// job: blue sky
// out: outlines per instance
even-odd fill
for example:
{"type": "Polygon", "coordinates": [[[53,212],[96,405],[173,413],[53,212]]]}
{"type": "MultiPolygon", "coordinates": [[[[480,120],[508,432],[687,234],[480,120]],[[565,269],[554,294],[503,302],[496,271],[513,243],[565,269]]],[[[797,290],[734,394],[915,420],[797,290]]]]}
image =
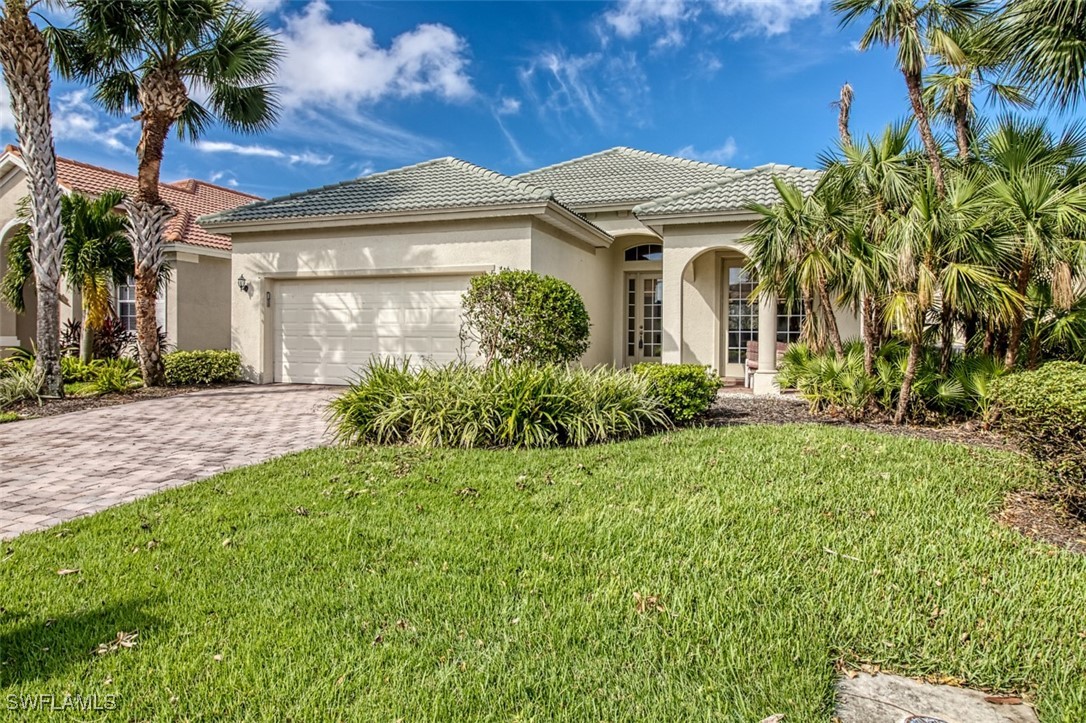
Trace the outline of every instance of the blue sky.
{"type": "MultiPolygon", "coordinates": [[[[279,79],[285,111],[275,130],[253,137],[214,129],[196,146],[170,138],[163,167],[165,181],[194,176],[265,196],[278,195],[448,154],[511,174],[619,145],[747,167],[769,162],[813,166],[836,137],[836,110],[831,106],[845,80],[855,87],[854,133],[874,132],[904,115],[908,106],[903,83],[888,51],[857,52],[860,28],[840,29],[825,0],[625,0],[621,2],[381,2],[248,0],[249,5],[266,14],[288,49],[279,79]]],[[[103,114],[80,87],[59,81],[54,89],[57,145],[60,155],[133,172],[137,123],[103,114]]],[[[0,140],[15,143],[5,97],[0,140]]]]}

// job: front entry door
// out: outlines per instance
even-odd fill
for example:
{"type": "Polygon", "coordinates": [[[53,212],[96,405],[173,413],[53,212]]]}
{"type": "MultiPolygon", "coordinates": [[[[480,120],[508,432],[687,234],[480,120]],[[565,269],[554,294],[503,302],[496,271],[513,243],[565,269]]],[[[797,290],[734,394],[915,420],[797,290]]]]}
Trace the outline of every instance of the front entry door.
{"type": "Polygon", "coordinates": [[[658,272],[644,272],[627,274],[627,326],[626,330],[627,364],[634,364],[642,362],[660,362],[662,349],[662,311],[663,289],[662,275],[658,272]]]}

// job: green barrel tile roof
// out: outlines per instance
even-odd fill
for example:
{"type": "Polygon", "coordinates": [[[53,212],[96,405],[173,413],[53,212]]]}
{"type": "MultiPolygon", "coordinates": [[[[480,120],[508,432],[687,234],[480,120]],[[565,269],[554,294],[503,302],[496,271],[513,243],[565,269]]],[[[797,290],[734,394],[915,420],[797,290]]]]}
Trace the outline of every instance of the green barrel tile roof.
{"type": "Polygon", "coordinates": [[[776,203],[780,198],[772,179],[776,176],[794,184],[804,193],[812,193],[822,175],[820,171],[774,164],[767,164],[723,178],[692,186],[680,191],[637,206],[633,210],[640,219],[658,216],[735,211],[744,210],[749,203],[768,205],[776,203]]]}
{"type": "Polygon", "coordinates": [[[740,173],[737,169],[719,165],[648,152],[625,147],[617,147],[611,149],[518,175],[514,178],[552,190],[557,197],[573,208],[624,203],[641,203],[700,184],[716,181],[740,173]]]}

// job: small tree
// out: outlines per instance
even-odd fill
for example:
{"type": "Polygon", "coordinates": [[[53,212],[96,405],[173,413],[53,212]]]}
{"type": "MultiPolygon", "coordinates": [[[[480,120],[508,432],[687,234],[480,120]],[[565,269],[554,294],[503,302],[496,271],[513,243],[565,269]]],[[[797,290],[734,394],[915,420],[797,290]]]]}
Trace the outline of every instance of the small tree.
{"type": "Polygon", "coordinates": [[[588,350],[590,320],[580,295],[571,285],[556,278],[531,272],[506,269],[472,278],[469,290],[463,296],[464,320],[461,333],[462,340],[477,345],[480,354],[489,362],[496,361],[543,364],[572,362],[588,350]]]}

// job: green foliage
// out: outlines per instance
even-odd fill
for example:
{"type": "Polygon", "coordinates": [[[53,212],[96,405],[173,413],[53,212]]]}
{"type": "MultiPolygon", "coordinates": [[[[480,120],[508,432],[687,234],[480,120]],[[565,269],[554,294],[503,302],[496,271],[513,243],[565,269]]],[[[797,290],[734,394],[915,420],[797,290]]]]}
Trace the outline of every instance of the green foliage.
{"type": "Polygon", "coordinates": [[[664,409],[670,419],[676,422],[684,422],[689,421],[707,412],[715,400],[722,383],[719,377],[706,366],[691,364],[665,364],[643,363],[633,366],[633,372],[648,381],[653,394],[661,400],[664,409]]]}
{"type": "Polygon", "coordinates": [[[1072,362],[1052,362],[1036,370],[1007,375],[996,383],[994,392],[998,403],[1001,426],[1052,475],[1060,490],[1079,514],[1086,511],[1086,365],[1072,362]]]}
{"type": "Polygon", "coordinates": [[[240,377],[241,363],[240,355],[236,352],[224,350],[202,350],[200,351],[178,351],[167,354],[163,358],[167,385],[175,386],[204,385],[235,382],[240,377]]]}
{"type": "Polygon", "coordinates": [[[11,366],[3,376],[0,376],[0,410],[22,402],[32,401],[40,403],[41,399],[40,391],[44,382],[44,374],[32,365],[20,364],[11,366]]]}
{"type": "Polygon", "coordinates": [[[91,381],[95,392],[99,394],[120,393],[126,393],[139,386],[142,382],[138,368],[135,362],[129,359],[112,359],[110,360],[97,360],[91,365],[94,369],[94,375],[91,381]]]}
{"type": "Polygon", "coordinates": [[[669,424],[667,416],[646,380],[630,372],[604,367],[589,370],[561,365],[497,364],[479,367],[458,363],[412,369],[408,363],[374,359],[344,394],[331,403],[331,415],[338,440],[345,443],[412,444],[430,447],[531,447],[578,446],[635,437],[669,424]]]}
{"type": "Polygon", "coordinates": [[[461,332],[464,340],[474,343],[488,362],[497,360],[518,363],[557,364],[575,361],[588,350],[590,320],[580,295],[572,286],[561,280],[529,271],[507,270],[472,277],[469,289],[463,296],[464,322],[461,332]]]}
{"type": "Polygon", "coordinates": [[[61,360],[61,366],[62,376],[65,384],[88,382],[93,381],[96,376],[97,370],[93,363],[89,364],[84,363],[76,357],[63,357],[61,360]]]}
{"type": "Polygon", "coordinates": [[[13,412],[4,411],[0,411],[0,424],[12,422],[17,421],[21,418],[17,413],[13,412]]]}
{"type": "MultiPolygon", "coordinates": [[[[855,420],[874,415],[890,414],[896,407],[905,370],[908,348],[899,341],[891,341],[880,348],[876,356],[873,375],[865,374],[863,362],[863,346],[858,341],[845,344],[845,356],[839,359],[831,352],[815,354],[804,344],[794,344],[783,354],[778,380],[781,387],[796,389],[810,404],[812,412],[827,412],[855,420]]],[[[949,374],[943,376],[939,371],[940,359],[937,350],[927,349],[922,357],[913,384],[913,398],[910,405],[910,414],[915,420],[933,416],[940,418],[978,418],[987,423],[993,418],[992,382],[1004,373],[1003,365],[989,355],[952,355],[949,374]]]]}

